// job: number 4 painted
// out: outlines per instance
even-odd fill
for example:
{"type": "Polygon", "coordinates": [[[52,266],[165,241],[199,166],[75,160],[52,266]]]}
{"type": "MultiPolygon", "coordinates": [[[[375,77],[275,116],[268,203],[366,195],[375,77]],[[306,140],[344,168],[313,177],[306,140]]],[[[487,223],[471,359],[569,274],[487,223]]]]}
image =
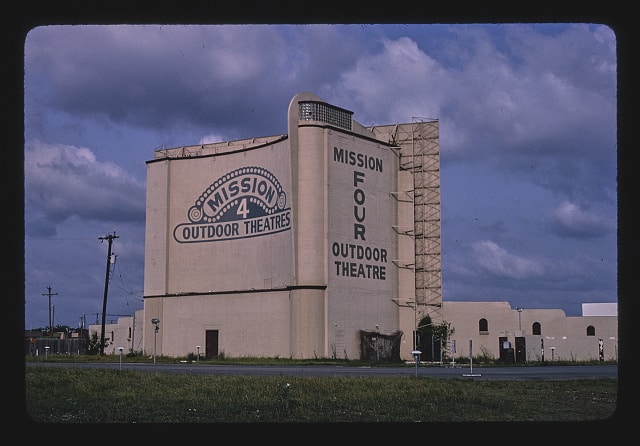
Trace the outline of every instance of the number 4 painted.
{"type": "Polygon", "coordinates": [[[247,216],[250,212],[247,207],[246,198],[243,198],[241,202],[237,209],[237,213],[238,215],[242,215],[242,218],[246,220],[247,216]]]}

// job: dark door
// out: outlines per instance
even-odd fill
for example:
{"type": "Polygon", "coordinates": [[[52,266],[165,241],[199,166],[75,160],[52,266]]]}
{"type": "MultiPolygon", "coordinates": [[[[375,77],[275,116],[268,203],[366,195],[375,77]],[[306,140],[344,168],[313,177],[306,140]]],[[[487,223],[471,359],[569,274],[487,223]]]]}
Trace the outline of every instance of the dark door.
{"type": "Polygon", "coordinates": [[[218,356],[218,346],[219,330],[206,330],[206,335],[205,358],[213,358],[218,356]]]}
{"type": "Polygon", "coordinates": [[[515,358],[517,363],[526,363],[526,337],[515,337],[515,358]]]}
{"type": "Polygon", "coordinates": [[[514,349],[510,342],[509,342],[507,337],[499,337],[499,342],[500,362],[511,363],[515,362],[514,353],[514,349]]]}

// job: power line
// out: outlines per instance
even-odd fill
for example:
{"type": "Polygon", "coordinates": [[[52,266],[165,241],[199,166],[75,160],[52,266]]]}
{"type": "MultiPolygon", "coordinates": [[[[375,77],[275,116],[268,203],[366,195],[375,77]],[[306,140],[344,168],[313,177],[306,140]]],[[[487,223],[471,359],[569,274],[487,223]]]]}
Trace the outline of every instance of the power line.
{"type": "MultiPolygon", "coordinates": [[[[119,271],[118,275],[120,279],[120,285],[116,283],[114,284],[120,289],[127,294],[138,299],[138,300],[142,301],[143,299],[142,297],[143,291],[137,290],[133,290],[127,285],[124,282],[120,266],[119,264],[116,264],[116,268],[117,267],[119,271]]],[[[115,275],[115,271],[114,269],[114,273],[115,275]]]]}

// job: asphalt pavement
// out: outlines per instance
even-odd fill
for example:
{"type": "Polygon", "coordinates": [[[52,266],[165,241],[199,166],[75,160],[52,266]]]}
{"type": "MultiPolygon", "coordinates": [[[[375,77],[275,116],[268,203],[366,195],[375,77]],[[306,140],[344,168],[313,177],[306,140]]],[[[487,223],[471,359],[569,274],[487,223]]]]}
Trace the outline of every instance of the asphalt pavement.
{"type": "Polygon", "coordinates": [[[618,379],[618,365],[554,365],[499,367],[439,366],[434,366],[362,367],[323,365],[280,366],[266,365],[212,365],[195,362],[174,364],[153,363],[78,363],[56,362],[25,362],[27,367],[73,367],[129,370],[163,373],[240,376],[250,376],[345,377],[380,377],[387,376],[453,379],[489,380],[500,381],[541,380],[613,379],[618,379]]]}

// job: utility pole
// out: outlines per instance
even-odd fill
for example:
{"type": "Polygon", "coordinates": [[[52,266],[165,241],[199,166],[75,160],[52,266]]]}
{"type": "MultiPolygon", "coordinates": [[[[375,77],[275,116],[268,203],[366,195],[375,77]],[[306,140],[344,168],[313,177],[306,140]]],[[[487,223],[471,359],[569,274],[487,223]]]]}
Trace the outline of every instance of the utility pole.
{"type": "Polygon", "coordinates": [[[48,304],[49,324],[49,336],[52,336],[53,332],[52,319],[51,297],[58,294],[59,293],[51,293],[52,288],[49,286],[47,287],[48,291],[49,292],[45,294],[41,294],[44,296],[48,296],[48,304]]]}
{"type": "Polygon", "coordinates": [[[102,315],[101,335],[100,350],[100,355],[104,355],[105,332],[106,314],[107,299],[110,270],[112,244],[114,239],[119,238],[119,237],[115,235],[115,230],[112,235],[110,234],[104,237],[99,237],[101,244],[105,239],[108,240],[108,250],[106,266],[106,271],[104,293],[102,315]]]}

